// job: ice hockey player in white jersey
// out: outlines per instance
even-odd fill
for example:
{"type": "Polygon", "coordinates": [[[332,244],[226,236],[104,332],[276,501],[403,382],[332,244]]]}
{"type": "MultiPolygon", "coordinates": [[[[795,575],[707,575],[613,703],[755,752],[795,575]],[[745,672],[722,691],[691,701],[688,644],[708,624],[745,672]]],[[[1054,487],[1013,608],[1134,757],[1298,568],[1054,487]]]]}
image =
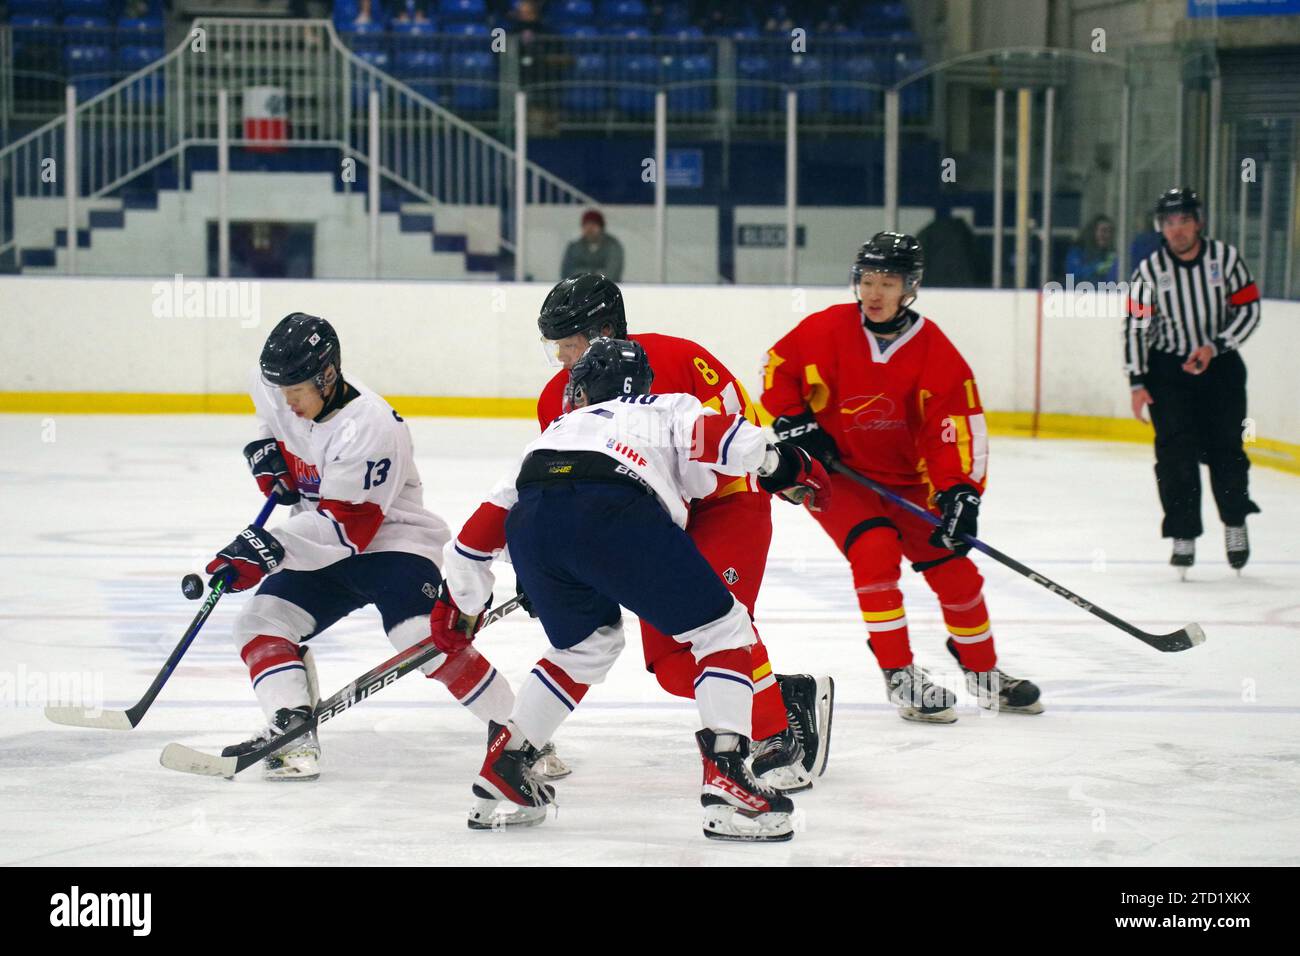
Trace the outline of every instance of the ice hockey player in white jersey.
{"type": "Polygon", "coordinates": [[[746,608],[736,601],[684,531],[688,500],[712,493],[721,477],[758,473],[763,490],[805,499],[813,507],[828,500],[829,480],[822,466],[794,445],[768,443],[762,431],[738,415],[719,415],[687,394],[647,394],[654,374],[639,343],[598,337],[570,371],[570,408],[526,448],[519,468],[497,486],[444,551],[445,585],[430,619],[434,640],[451,654],[469,646],[493,591],[492,561],[507,544],[519,583],[552,644],[522,684],[509,720],[490,724],[487,754],[474,785],[469,827],[479,829],[542,823],[555,791],[532,771],[537,742],[546,742],[594,684],[602,682],[624,645],[620,604],[692,649],[698,671],[694,689],[702,727],[696,736],[703,764],[704,834],[710,838],[755,841],[791,839],[792,800],[755,779],[747,763],[751,737],[753,629],[746,608]]]}
{"type": "MultiPolygon", "coordinates": [[[[327,320],[295,312],[278,323],[264,345],[252,395],[262,432],[243,452],[263,494],[275,493],[293,512],[273,528],[246,528],[207,565],[208,574],[233,576],[232,592],[259,586],[234,621],[233,636],[267,720],[267,728],[251,740],[226,750],[226,756],[247,752],[310,716],[317,699],[305,642],[360,607],[375,605],[392,645],[400,651],[428,637],[428,620],[442,579],[437,562],[450,536],[446,523],[425,508],[408,425],[384,399],[356,380],[342,377],[339,339],[327,320]]],[[[504,721],[512,709],[513,693],[507,681],[472,647],[430,661],[424,672],[444,684],[455,698],[484,721],[504,721]]],[[[318,777],[319,744],[313,730],[266,760],[265,775],[272,780],[312,780],[318,777]]]]}

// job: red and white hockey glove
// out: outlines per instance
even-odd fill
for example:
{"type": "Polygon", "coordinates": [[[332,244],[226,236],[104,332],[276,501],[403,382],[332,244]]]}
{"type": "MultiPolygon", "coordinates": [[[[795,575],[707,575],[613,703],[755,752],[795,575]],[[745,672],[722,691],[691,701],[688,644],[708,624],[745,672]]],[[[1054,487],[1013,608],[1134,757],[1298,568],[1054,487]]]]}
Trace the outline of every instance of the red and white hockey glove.
{"type": "Polygon", "coordinates": [[[814,457],[805,449],[790,442],[781,441],[769,447],[769,452],[774,452],[777,459],[773,464],[770,456],[764,467],[759,469],[759,486],[766,491],[779,494],[795,503],[806,503],[811,511],[821,511],[829,507],[832,493],[830,477],[821,461],[814,457]]]}
{"type": "Polygon", "coordinates": [[[280,568],[285,558],[285,549],[267,530],[250,525],[246,528],[227,546],[219,551],[216,556],[206,567],[206,572],[211,575],[210,586],[216,582],[217,577],[226,573],[226,569],[233,569],[235,576],[228,587],[229,591],[236,592],[246,590],[257,585],[264,576],[280,568]]]}
{"type": "Polygon", "coordinates": [[[278,491],[280,504],[291,505],[297,503],[300,498],[295,481],[290,473],[279,444],[273,437],[252,442],[245,446],[243,452],[251,472],[264,496],[270,496],[273,491],[278,491]]]}
{"type": "Polygon", "coordinates": [[[445,580],[440,587],[435,605],[430,615],[431,635],[435,645],[445,653],[451,654],[464,649],[471,643],[482,625],[482,611],[471,615],[462,611],[456,603],[445,580]]]}

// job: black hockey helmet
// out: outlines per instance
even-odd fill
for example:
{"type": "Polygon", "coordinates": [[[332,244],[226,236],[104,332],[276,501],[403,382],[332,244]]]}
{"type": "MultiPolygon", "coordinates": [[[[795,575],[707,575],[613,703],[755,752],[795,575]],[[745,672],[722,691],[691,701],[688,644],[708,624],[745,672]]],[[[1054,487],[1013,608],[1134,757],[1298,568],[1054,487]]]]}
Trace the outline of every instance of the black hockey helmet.
{"type": "Polygon", "coordinates": [[[599,337],[594,339],[585,353],[571,368],[565,403],[570,407],[576,407],[578,398],[588,405],[608,401],[624,395],[648,394],[654,375],[643,347],[635,341],[599,337]]]}
{"type": "Polygon", "coordinates": [[[924,261],[921,245],[914,236],[897,232],[883,231],[876,234],[860,247],[851,273],[855,290],[862,275],[871,272],[883,272],[899,274],[904,278],[905,295],[915,296],[922,278],[924,261]]]}
{"type": "Polygon", "coordinates": [[[538,320],[539,330],[545,339],[554,341],[579,333],[586,333],[589,339],[598,338],[602,325],[609,324],[612,328],[612,338],[623,339],[628,335],[622,295],[617,284],[602,274],[594,273],[579,273],[562,280],[548,294],[541,308],[538,320]]]}
{"type": "Polygon", "coordinates": [[[1158,197],[1153,211],[1155,231],[1160,231],[1162,218],[1166,215],[1176,213],[1183,213],[1192,215],[1199,221],[1203,221],[1201,200],[1198,194],[1191,187],[1183,186],[1168,189],[1158,197]]]}
{"type": "Polygon", "coordinates": [[[263,379],[267,384],[276,387],[290,386],[311,380],[320,389],[324,390],[326,383],[326,371],[331,364],[341,374],[340,345],[338,336],[329,322],[320,317],[298,312],[283,317],[269,335],[260,356],[260,366],[263,379]]]}

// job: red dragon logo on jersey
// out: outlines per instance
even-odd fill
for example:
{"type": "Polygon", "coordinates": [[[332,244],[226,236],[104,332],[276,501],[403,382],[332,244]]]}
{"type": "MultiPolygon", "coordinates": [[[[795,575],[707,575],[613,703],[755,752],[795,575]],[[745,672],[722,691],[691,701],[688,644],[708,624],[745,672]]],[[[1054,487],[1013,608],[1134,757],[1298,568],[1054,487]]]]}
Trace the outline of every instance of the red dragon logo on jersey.
{"type": "Polygon", "coordinates": [[[840,410],[843,415],[851,416],[851,424],[846,425],[845,431],[861,430],[872,431],[898,429],[903,429],[907,427],[906,421],[897,415],[897,410],[894,401],[882,393],[874,395],[859,395],[844,400],[840,410]]]}

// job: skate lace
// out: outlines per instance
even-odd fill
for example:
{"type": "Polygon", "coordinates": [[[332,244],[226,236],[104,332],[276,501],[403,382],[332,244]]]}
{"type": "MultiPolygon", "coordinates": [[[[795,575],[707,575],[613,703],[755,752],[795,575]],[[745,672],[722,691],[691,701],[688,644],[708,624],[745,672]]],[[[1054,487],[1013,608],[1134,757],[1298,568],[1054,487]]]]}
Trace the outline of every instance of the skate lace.
{"type": "Polygon", "coordinates": [[[1227,550],[1232,551],[1245,551],[1248,547],[1248,541],[1246,527],[1244,526],[1225,526],[1225,537],[1227,550]]]}
{"type": "Polygon", "coordinates": [[[1173,554],[1181,556],[1193,555],[1195,550],[1195,543],[1194,539],[1174,539],[1173,546],[1173,554]]]}

